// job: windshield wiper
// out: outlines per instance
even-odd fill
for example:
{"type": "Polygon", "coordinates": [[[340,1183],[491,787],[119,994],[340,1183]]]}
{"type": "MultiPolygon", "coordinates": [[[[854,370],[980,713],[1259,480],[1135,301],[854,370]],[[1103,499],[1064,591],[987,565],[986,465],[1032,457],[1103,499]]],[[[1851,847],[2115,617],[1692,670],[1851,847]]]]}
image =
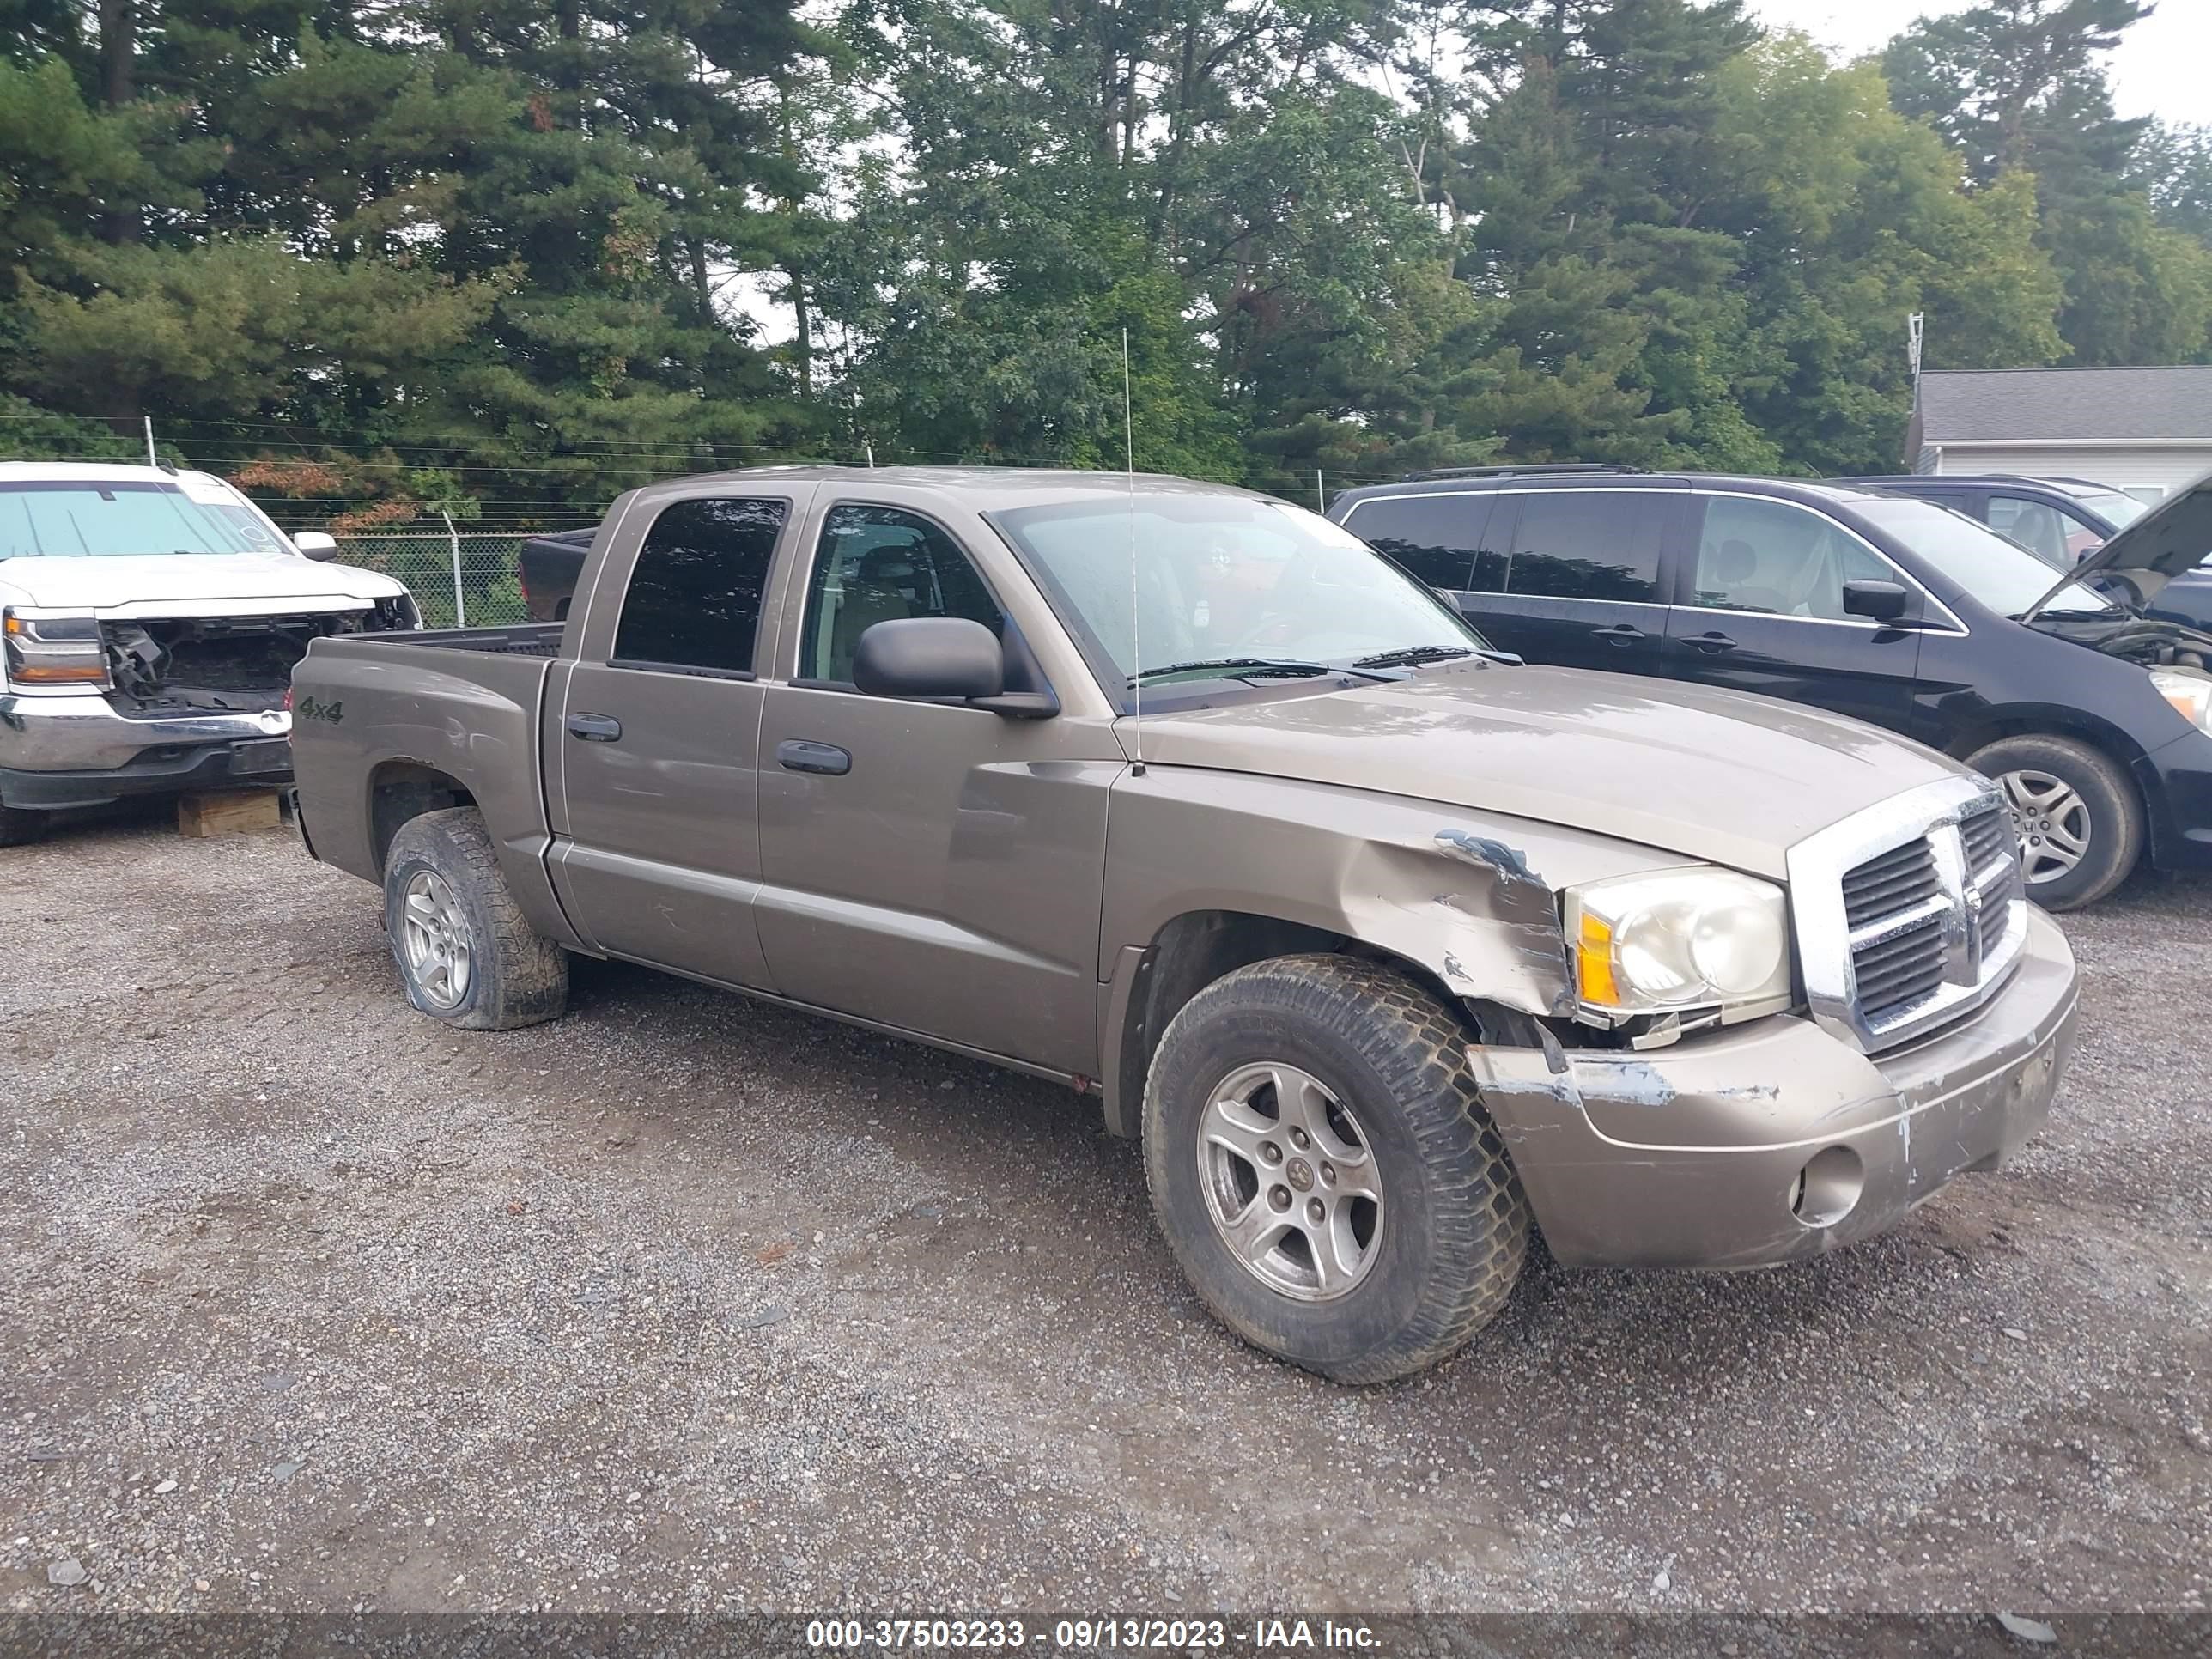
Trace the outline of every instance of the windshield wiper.
{"type": "Polygon", "coordinates": [[[1511,665],[1521,665],[1522,659],[1513,653],[1483,648],[1427,645],[1409,647],[1356,659],[1350,666],[1361,669],[1408,665],[1474,657],[1511,665]]]}
{"type": "Polygon", "coordinates": [[[1342,667],[1302,660],[1247,657],[1232,657],[1210,659],[1202,659],[1143,669],[1129,679],[1133,685],[1170,675],[1205,671],[1222,671],[1225,678],[1252,679],[1272,678],[1314,678],[1341,673],[1358,673],[1362,678],[1382,680],[1391,677],[1370,672],[1358,665],[1342,667]]]}

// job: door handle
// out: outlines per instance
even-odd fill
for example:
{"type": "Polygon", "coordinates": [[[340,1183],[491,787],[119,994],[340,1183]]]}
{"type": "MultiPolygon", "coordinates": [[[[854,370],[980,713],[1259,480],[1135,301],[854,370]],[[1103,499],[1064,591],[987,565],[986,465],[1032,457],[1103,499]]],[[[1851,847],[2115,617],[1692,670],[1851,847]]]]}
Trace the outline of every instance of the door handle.
{"type": "Polygon", "coordinates": [[[621,722],[615,718],[595,714],[574,714],[568,716],[565,722],[568,732],[574,737],[585,741],[607,743],[618,741],[622,734],[621,722]]]}
{"type": "Polygon", "coordinates": [[[1691,637],[1686,641],[1705,654],[1717,654],[1737,648],[1737,642],[1725,635],[1714,631],[1691,637]]]}
{"type": "Polygon", "coordinates": [[[1628,623],[1593,629],[1594,636],[1615,645],[1625,646],[1648,637],[1644,632],[1628,623]]]}
{"type": "Polygon", "coordinates": [[[785,740],[778,743],[776,753],[780,766],[794,771],[830,775],[843,775],[851,770],[851,757],[848,750],[832,744],[808,740],[785,740]]]}

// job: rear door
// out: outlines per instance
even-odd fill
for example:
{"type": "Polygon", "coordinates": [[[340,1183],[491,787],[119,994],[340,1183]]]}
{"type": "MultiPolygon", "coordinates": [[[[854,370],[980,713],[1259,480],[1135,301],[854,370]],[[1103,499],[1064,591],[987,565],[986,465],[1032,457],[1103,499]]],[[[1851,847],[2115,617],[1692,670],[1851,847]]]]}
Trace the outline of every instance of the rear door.
{"type": "Polygon", "coordinates": [[[1500,516],[1511,514],[1510,533],[1499,538],[1508,552],[1502,574],[1504,592],[1484,600],[1480,626],[1497,645],[1537,662],[1643,674],[1661,674],[1668,611],[1661,576],[1661,554],[1666,535],[1684,496],[1678,487],[1657,484],[1598,488],[1527,488],[1501,495],[1500,516]]]}
{"type": "Polygon", "coordinates": [[[814,487],[802,485],[702,495],[663,503],[643,530],[617,526],[583,618],[577,661],[557,666],[549,690],[545,764],[556,841],[550,864],[567,914],[586,939],[605,952],[741,987],[771,989],[752,912],[760,878],[756,758],[763,697],[756,667],[768,644],[763,629],[776,553],[814,487]]]}
{"type": "Polygon", "coordinates": [[[1665,668],[1672,678],[1808,703],[1929,740],[1936,734],[1922,729],[1913,696],[1922,635],[1845,613],[1841,585],[1857,579],[1899,582],[1921,597],[1924,609],[1935,609],[1912,580],[1843,525],[1803,505],[1771,497],[1690,491],[1674,556],[1677,586],[1666,640],[1665,668]]]}

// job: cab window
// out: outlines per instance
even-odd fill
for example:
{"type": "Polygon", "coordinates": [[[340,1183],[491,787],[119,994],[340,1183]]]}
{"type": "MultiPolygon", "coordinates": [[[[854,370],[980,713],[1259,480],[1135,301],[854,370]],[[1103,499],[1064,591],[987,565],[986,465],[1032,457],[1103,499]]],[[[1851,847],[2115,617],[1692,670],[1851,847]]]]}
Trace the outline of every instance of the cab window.
{"type": "Polygon", "coordinates": [[[859,636],[876,623],[913,617],[952,617],[977,621],[1003,637],[1004,615],[966,554],[944,530],[920,515],[888,507],[847,505],[832,507],[824,522],[807,595],[799,674],[802,680],[849,685],[859,636]]]}
{"type": "Polygon", "coordinates": [[[775,500],[705,498],[680,501],[662,510],[645,538],[623,598],[611,666],[747,676],[751,673],[763,597],[776,542],[787,514],[787,503],[775,500]]]}
{"type": "Polygon", "coordinates": [[[1851,580],[1899,580],[1897,573],[1836,522],[1795,503],[1756,498],[1707,496],[1692,498],[1697,526],[1693,604],[1700,607],[1829,621],[1856,621],[1843,605],[1843,586],[1851,580]]]}

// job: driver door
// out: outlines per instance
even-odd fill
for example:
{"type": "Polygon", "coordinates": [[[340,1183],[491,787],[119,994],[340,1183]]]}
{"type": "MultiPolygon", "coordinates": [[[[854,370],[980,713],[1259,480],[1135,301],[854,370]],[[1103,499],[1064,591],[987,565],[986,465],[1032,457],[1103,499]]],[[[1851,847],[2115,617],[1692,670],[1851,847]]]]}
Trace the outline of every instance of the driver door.
{"type": "Polygon", "coordinates": [[[1126,764],[1109,722],[1073,716],[1021,720],[957,703],[867,696],[852,684],[853,652],[867,627],[906,617],[960,617],[984,623],[1020,653],[1019,630],[995,586],[1025,580],[1010,562],[987,573],[948,529],[924,513],[878,501],[832,502],[821,515],[803,601],[766,695],[757,758],[762,885],[756,908],[759,937],[780,993],[825,1009],[1060,1072],[1097,1075],[1097,970],[1108,787],[1126,764]]]}

